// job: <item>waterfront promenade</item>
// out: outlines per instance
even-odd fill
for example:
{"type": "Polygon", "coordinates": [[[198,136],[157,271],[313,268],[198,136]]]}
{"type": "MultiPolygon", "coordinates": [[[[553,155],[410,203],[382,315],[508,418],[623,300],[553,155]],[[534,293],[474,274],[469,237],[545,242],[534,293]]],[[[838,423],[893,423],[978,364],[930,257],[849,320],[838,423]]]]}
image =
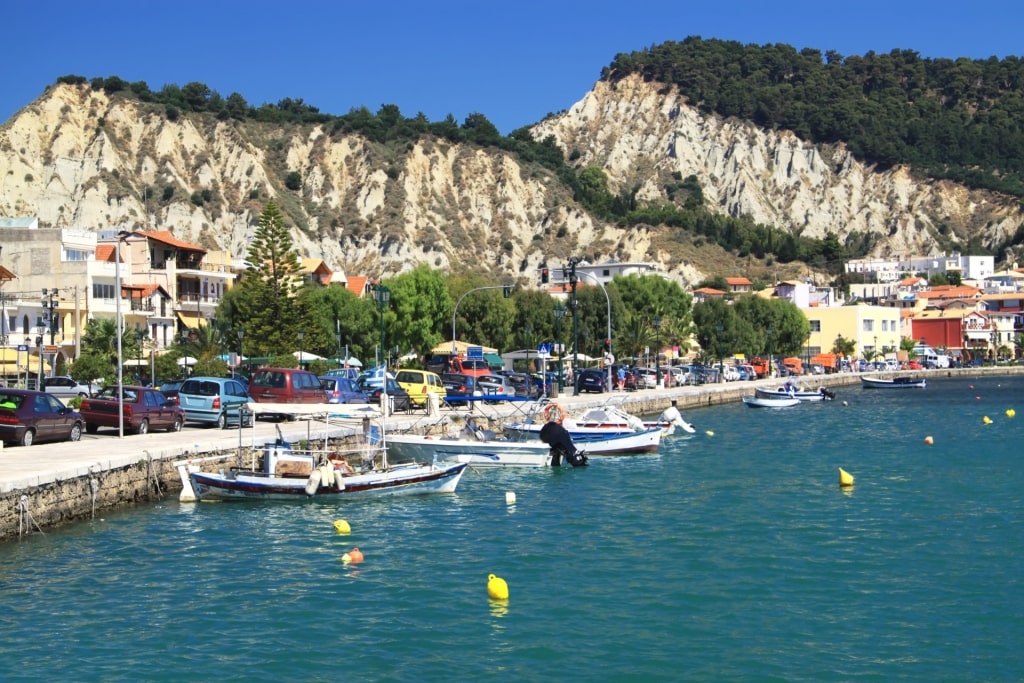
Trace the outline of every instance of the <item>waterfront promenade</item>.
{"type": "MultiPolygon", "coordinates": [[[[94,515],[99,510],[177,494],[181,482],[172,462],[187,459],[219,457],[227,464],[248,456],[276,438],[279,428],[287,441],[323,438],[328,425],[317,420],[274,423],[260,420],[251,428],[221,430],[189,427],[179,433],[153,433],[119,438],[108,429],[96,435],[86,435],[77,443],[41,444],[27,448],[10,447],[0,450],[0,538],[9,538],[94,515]]],[[[784,380],[774,378],[750,382],[740,382],[572,396],[563,393],[553,400],[564,406],[569,413],[614,401],[636,415],[657,415],[675,399],[687,420],[700,427],[699,416],[689,415],[688,410],[737,401],[758,386],[776,386],[784,380]]],[[[523,413],[525,403],[480,404],[472,408],[443,409],[435,417],[420,413],[390,416],[388,428],[402,431],[442,429],[469,416],[495,420],[523,413]]],[[[842,373],[800,378],[802,386],[848,387],[860,392],[858,374],[842,373]]],[[[971,375],[1024,373],[1024,366],[1002,368],[978,368],[926,371],[919,373],[931,378],[971,375]]],[[[350,428],[330,427],[331,437],[353,434],[350,428]]]]}

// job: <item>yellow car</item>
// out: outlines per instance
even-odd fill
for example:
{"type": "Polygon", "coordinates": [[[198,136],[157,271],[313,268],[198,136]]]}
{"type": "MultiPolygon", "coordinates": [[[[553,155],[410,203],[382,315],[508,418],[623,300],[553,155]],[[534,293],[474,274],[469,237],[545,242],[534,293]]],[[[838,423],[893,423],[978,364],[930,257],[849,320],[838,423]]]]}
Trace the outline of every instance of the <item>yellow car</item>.
{"type": "Polygon", "coordinates": [[[440,376],[430,371],[413,369],[399,370],[394,377],[402,388],[406,390],[415,406],[422,407],[426,406],[428,394],[433,393],[438,395],[439,403],[446,399],[447,393],[440,376]]]}

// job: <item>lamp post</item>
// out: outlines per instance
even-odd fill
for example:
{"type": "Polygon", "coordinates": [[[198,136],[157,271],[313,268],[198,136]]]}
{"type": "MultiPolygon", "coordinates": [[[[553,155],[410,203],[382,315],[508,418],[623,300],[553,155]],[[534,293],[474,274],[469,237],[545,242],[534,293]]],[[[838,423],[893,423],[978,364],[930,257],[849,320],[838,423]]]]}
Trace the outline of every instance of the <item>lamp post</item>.
{"type": "Polygon", "coordinates": [[[43,344],[44,338],[40,334],[35,340],[37,348],[38,360],[38,371],[36,385],[36,390],[42,391],[44,386],[43,381],[44,370],[43,359],[43,344]]]}
{"type": "Polygon", "coordinates": [[[558,386],[560,394],[564,389],[563,369],[564,361],[562,357],[562,350],[561,323],[566,314],[567,310],[564,306],[556,306],[554,310],[556,322],[556,332],[559,358],[558,369],[558,386]]]}
{"type": "Polygon", "coordinates": [[[139,384],[142,385],[141,366],[141,355],[144,333],[140,330],[135,330],[137,346],[136,369],[136,373],[139,384]]]}
{"type": "Polygon", "coordinates": [[[300,368],[302,367],[303,363],[303,351],[304,331],[298,331],[297,335],[299,347],[298,363],[300,368]]]}
{"type": "Polygon", "coordinates": [[[573,375],[573,395],[579,395],[578,346],[578,331],[577,314],[578,302],[576,298],[576,293],[578,280],[576,272],[576,266],[579,261],[578,257],[573,257],[568,260],[569,279],[571,290],[571,295],[569,303],[569,307],[572,313],[573,333],[573,363],[572,367],[573,375]]]}
{"type": "MultiPolygon", "coordinates": [[[[606,338],[609,344],[608,352],[611,353],[612,328],[610,298],[604,285],[598,278],[591,273],[584,271],[577,274],[587,277],[592,277],[602,290],[606,298],[607,310],[607,334],[606,338]]],[[[608,390],[610,393],[613,389],[611,368],[609,367],[607,374],[608,386],[608,390]]],[[[574,289],[574,299],[575,297],[575,287],[574,289]]]]}
{"type": "Polygon", "coordinates": [[[380,313],[380,350],[382,358],[386,358],[385,353],[385,346],[384,311],[390,299],[390,290],[382,284],[374,285],[375,300],[377,301],[380,313]]]}
{"type": "MultiPolygon", "coordinates": [[[[236,333],[238,341],[238,366],[242,367],[243,351],[244,329],[241,325],[236,329],[236,333]]],[[[251,369],[250,372],[251,375],[251,369]]]]}
{"type": "MultiPolygon", "coordinates": [[[[452,319],[452,346],[451,355],[457,355],[456,336],[456,315],[458,307],[462,300],[471,293],[483,290],[502,289],[508,291],[510,287],[509,285],[498,285],[494,286],[484,286],[471,289],[464,293],[458,300],[453,310],[452,319]]],[[[384,300],[386,304],[387,299],[384,300]]]]}
{"type": "Polygon", "coordinates": [[[656,387],[663,388],[660,372],[660,333],[661,317],[657,314],[653,320],[653,324],[656,331],[656,339],[655,358],[656,362],[655,366],[656,372],[656,387]]]}
{"type": "Polygon", "coordinates": [[[120,231],[115,242],[115,299],[117,374],[118,398],[118,438],[123,440],[124,434],[123,373],[123,337],[121,307],[120,246],[125,237],[131,234],[126,231],[120,231]]]}
{"type": "Polygon", "coordinates": [[[57,298],[59,291],[55,288],[50,289],[42,288],[42,307],[47,313],[46,319],[49,325],[50,339],[50,346],[54,345],[55,341],[56,323],[56,317],[55,310],[59,301],[57,298]]]}

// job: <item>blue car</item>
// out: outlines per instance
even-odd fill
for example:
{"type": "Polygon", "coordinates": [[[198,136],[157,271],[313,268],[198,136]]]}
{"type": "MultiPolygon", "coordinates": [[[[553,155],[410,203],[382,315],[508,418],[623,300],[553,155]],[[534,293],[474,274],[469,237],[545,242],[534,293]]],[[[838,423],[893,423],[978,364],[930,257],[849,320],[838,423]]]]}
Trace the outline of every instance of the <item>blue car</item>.
{"type": "Polygon", "coordinates": [[[603,393],[607,387],[607,376],[603,370],[592,369],[584,369],[580,371],[577,378],[578,386],[580,392],[588,392],[603,393]]]}
{"type": "Polygon", "coordinates": [[[319,378],[326,392],[326,401],[331,404],[368,404],[368,395],[359,389],[358,385],[351,379],[336,375],[324,375],[319,378]]]}
{"type": "MultiPolygon", "coordinates": [[[[222,429],[227,427],[229,423],[240,424],[240,410],[244,404],[252,400],[244,384],[237,379],[212,377],[193,377],[184,381],[178,391],[178,403],[185,410],[186,421],[215,426],[222,429]]],[[[247,417],[242,426],[248,426],[252,417],[247,417]]]]}

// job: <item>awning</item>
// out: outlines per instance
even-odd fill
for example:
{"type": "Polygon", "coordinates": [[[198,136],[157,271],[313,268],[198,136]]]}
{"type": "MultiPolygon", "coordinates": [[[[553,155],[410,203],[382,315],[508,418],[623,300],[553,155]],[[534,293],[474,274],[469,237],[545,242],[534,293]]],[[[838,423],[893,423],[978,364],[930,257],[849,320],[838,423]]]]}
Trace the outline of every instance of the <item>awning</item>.
{"type": "Polygon", "coordinates": [[[495,353],[484,353],[484,359],[487,364],[492,367],[502,367],[504,364],[503,360],[501,356],[495,353]]]}
{"type": "Polygon", "coordinates": [[[198,316],[186,314],[187,313],[177,312],[178,320],[189,329],[198,329],[204,325],[204,319],[198,316]]]}

